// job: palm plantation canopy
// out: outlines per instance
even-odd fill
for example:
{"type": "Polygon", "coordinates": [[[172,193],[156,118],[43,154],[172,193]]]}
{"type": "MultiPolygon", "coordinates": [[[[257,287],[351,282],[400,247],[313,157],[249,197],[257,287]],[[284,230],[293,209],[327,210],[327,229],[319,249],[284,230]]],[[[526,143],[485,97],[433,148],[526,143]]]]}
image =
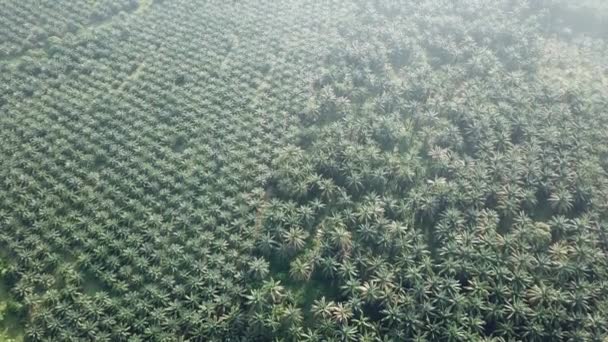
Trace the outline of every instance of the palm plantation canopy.
{"type": "Polygon", "coordinates": [[[0,341],[605,341],[608,336],[608,45],[608,7],[603,1],[527,0],[240,0],[236,1],[204,0],[4,0],[0,8],[0,341]]]}

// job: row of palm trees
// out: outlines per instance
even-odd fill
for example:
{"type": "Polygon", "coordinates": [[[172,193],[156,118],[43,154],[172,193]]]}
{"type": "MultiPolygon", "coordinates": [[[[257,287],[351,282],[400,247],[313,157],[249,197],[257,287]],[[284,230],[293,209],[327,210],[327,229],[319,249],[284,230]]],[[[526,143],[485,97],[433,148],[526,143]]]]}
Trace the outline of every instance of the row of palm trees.
{"type": "MultiPolygon", "coordinates": [[[[27,340],[174,340],[181,337],[202,340],[222,340],[243,334],[247,316],[243,307],[248,290],[269,281],[270,265],[263,257],[254,258],[256,210],[264,195],[263,187],[270,175],[270,162],[276,154],[274,148],[288,139],[287,130],[294,126],[306,96],[300,68],[294,70],[293,58],[305,65],[320,65],[305,33],[319,18],[311,7],[306,22],[268,17],[256,7],[281,8],[271,1],[239,9],[244,25],[233,26],[232,5],[181,2],[158,4],[164,8],[147,12],[152,18],[129,16],[129,20],[50,42],[46,54],[20,58],[12,65],[2,66],[3,90],[0,105],[8,114],[2,117],[2,190],[0,194],[0,226],[0,241],[11,263],[7,280],[14,296],[26,305],[25,327],[27,340]],[[251,39],[250,35],[262,22],[271,30],[251,39]],[[240,41],[226,44],[228,27],[240,41]],[[277,37],[290,46],[302,45],[291,51],[276,43],[277,37]]],[[[295,325],[299,319],[294,302],[288,309],[295,325]]],[[[271,292],[278,300],[284,298],[279,287],[271,292]]],[[[328,39],[321,32],[315,39],[328,39]]]]}

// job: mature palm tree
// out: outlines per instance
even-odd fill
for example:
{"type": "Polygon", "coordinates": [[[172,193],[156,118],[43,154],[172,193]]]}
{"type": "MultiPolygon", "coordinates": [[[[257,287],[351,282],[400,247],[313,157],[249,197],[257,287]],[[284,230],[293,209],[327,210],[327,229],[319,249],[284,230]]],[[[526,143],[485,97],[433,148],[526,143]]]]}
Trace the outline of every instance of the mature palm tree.
{"type": "Polygon", "coordinates": [[[349,321],[353,316],[352,308],[347,304],[341,303],[343,302],[339,302],[337,303],[331,307],[331,316],[333,320],[340,324],[347,324],[349,321]]]}
{"type": "Polygon", "coordinates": [[[255,257],[250,261],[249,262],[249,268],[251,273],[254,277],[256,279],[263,279],[268,275],[269,271],[269,264],[266,260],[262,258],[255,257]]]}
{"type": "Polygon", "coordinates": [[[346,227],[341,224],[332,227],[329,233],[330,238],[335,247],[339,249],[342,254],[347,254],[351,249],[353,245],[352,236],[350,231],[348,231],[346,227]]]}
{"type": "Polygon", "coordinates": [[[284,243],[285,249],[290,253],[296,253],[302,249],[305,245],[308,237],[308,233],[299,227],[292,227],[288,230],[283,232],[282,236],[284,243]]]}
{"type": "Polygon", "coordinates": [[[572,209],[573,205],[574,199],[571,193],[564,187],[559,187],[549,196],[549,201],[553,209],[560,213],[566,213],[572,209]]]}
{"type": "Polygon", "coordinates": [[[295,280],[304,281],[309,280],[311,276],[314,269],[314,264],[312,263],[304,257],[299,257],[295,259],[290,263],[290,269],[289,273],[291,277],[295,280]]]}
{"type": "Polygon", "coordinates": [[[283,320],[287,326],[294,327],[298,326],[302,323],[303,319],[303,317],[301,309],[299,308],[294,304],[287,304],[283,309],[283,314],[282,312],[283,320]]]}
{"type": "Polygon", "coordinates": [[[263,283],[262,288],[272,303],[277,303],[281,301],[286,295],[285,288],[280,283],[280,281],[276,281],[272,279],[267,280],[263,283]]]}

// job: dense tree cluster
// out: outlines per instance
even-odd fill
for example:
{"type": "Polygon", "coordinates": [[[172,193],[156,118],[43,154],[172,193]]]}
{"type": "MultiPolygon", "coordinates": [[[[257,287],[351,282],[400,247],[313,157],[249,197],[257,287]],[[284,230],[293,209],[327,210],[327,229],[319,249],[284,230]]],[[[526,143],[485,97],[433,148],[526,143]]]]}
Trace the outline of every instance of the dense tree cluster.
{"type": "Polygon", "coordinates": [[[136,0],[107,0],[68,2],[64,1],[42,0],[8,0],[3,2],[0,20],[0,59],[18,56],[31,49],[44,47],[54,40],[60,39],[68,34],[73,34],[90,25],[99,23],[112,17],[121,11],[133,11],[140,3],[136,0]]]}
{"type": "Polygon", "coordinates": [[[340,289],[339,293],[329,291],[314,299],[306,336],[332,336],[338,340],[375,340],[379,335],[399,340],[419,339],[455,341],[489,338],[508,340],[514,336],[528,340],[601,340],[606,334],[608,228],[606,224],[608,185],[605,161],[606,145],[594,143],[606,140],[606,93],[600,98],[583,96],[589,89],[555,89],[537,74],[541,39],[533,34],[535,19],[525,6],[508,13],[487,8],[488,13],[439,2],[429,7],[366,8],[365,18],[372,23],[349,31],[350,46],[333,50],[327,61],[328,69],[312,83],[316,94],[301,117],[306,128],[298,136],[298,143],[284,148],[275,162],[274,190],[280,199],[264,204],[266,236],[277,242],[275,250],[287,262],[292,280],[318,279],[340,289]],[[447,11],[441,19],[400,22],[399,13],[425,18],[447,11]],[[450,35],[450,41],[437,41],[437,31],[450,35]],[[445,21],[448,13],[456,14],[460,21],[445,21]],[[493,27],[487,26],[486,18],[492,18],[493,27]],[[399,19],[386,21],[389,13],[399,19]]]}
{"type": "Polygon", "coordinates": [[[0,256],[6,262],[1,279],[11,290],[11,315],[23,317],[26,340],[163,341],[185,340],[220,341],[601,341],[608,336],[608,95],[601,74],[584,73],[582,62],[564,69],[550,52],[558,45],[584,51],[599,71],[607,44],[599,38],[572,34],[566,37],[554,18],[567,9],[560,1],[493,0],[351,1],[146,1],[147,11],[136,11],[145,1],[111,1],[71,3],[66,1],[38,2],[49,21],[25,14],[29,2],[10,1],[6,18],[0,18],[1,37],[0,80],[0,256]],[[115,20],[97,24],[123,10],[115,20]]]}
{"type": "Polygon", "coordinates": [[[318,46],[327,46],[335,34],[326,34],[347,10],[334,3],[295,6],[289,3],[255,2],[240,5],[186,1],[154,3],[148,12],[136,13],[52,43],[44,53],[1,64],[0,127],[1,143],[0,240],[4,258],[11,261],[7,279],[13,294],[29,308],[25,332],[28,340],[170,340],[197,337],[220,340],[240,334],[243,297],[259,274],[250,271],[256,203],[261,198],[250,191],[267,183],[276,146],[285,145],[288,132],[298,127],[296,113],[302,111],[307,97],[305,73],[320,65],[318,46]],[[335,14],[335,20],[315,13],[335,14]],[[308,69],[293,69],[302,64],[308,69]]]}

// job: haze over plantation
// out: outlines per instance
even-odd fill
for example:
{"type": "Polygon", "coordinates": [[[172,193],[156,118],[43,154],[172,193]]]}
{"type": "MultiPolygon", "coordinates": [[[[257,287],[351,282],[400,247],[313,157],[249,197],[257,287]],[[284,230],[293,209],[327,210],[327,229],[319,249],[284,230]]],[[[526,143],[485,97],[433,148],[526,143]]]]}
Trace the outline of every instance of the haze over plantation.
{"type": "Polygon", "coordinates": [[[604,1],[528,0],[234,0],[3,0],[0,9],[0,342],[39,341],[605,341],[608,337],[608,10],[604,1]]]}

